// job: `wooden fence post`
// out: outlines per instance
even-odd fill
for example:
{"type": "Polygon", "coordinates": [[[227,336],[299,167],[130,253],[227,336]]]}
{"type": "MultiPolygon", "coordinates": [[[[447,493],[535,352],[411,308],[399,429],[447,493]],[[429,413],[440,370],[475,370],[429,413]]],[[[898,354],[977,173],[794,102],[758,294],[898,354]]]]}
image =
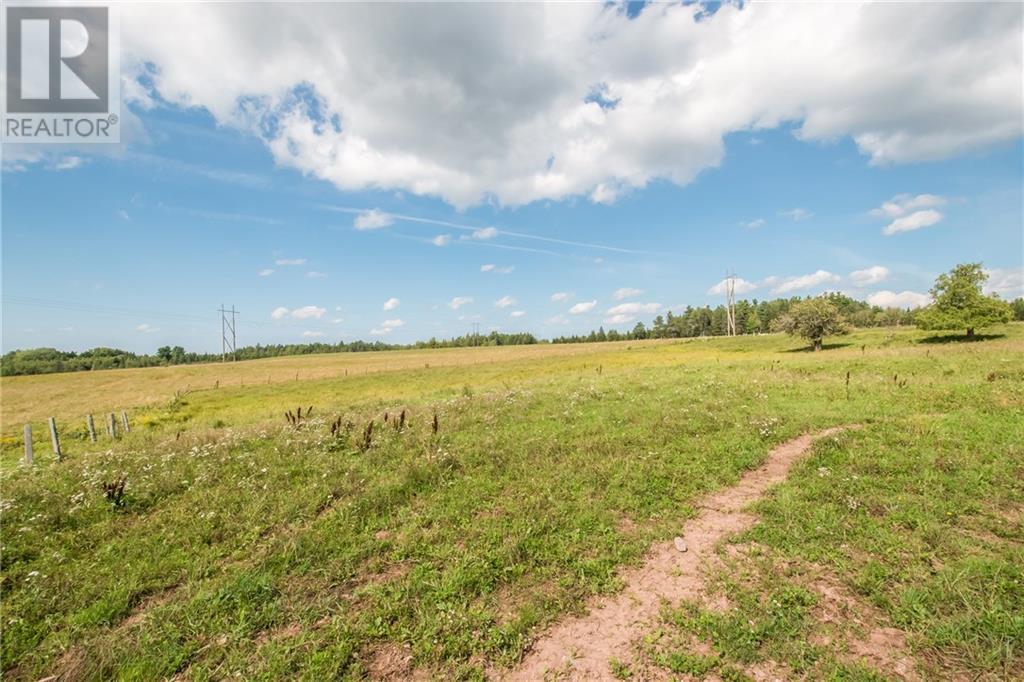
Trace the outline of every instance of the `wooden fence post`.
{"type": "Polygon", "coordinates": [[[24,459],[25,463],[31,466],[34,460],[33,455],[32,430],[30,424],[24,424],[24,459]]]}
{"type": "Polygon", "coordinates": [[[121,412],[121,418],[125,433],[130,433],[130,426],[128,416],[125,410],[121,412]]]}
{"type": "Polygon", "coordinates": [[[108,431],[111,437],[111,438],[117,439],[117,430],[115,417],[114,413],[109,413],[108,418],[108,431]]]}
{"type": "Polygon", "coordinates": [[[53,416],[48,418],[48,423],[51,440],[52,449],[59,462],[62,458],[62,454],[55,419],[53,416]]]}
{"type": "Polygon", "coordinates": [[[92,414],[88,414],[86,420],[87,428],[89,436],[91,442],[95,443],[97,439],[96,437],[94,421],[92,414]]]}

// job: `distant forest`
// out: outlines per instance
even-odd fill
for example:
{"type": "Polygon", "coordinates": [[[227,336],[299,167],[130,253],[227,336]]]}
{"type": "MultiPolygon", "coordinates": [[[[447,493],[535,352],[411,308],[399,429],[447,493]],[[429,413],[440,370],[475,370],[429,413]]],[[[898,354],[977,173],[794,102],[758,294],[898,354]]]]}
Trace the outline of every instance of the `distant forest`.
{"type": "MultiPolygon", "coordinates": [[[[727,333],[727,314],[724,304],[716,307],[688,307],[679,314],[657,315],[649,326],[639,321],[630,331],[606,330],[602,327],[585,335],[560,336],[547,341],[528,333],[508,333],[470,334],[443,340],[434,338],[409,344],[355,341],[351,342],[255,345],[239,348],[234,356],[239,360],[328,353],[485,346],[526,345],[542,343],[578,343],[625,340],[722,336],[727,333]]],[[[221,361],[221,354],[188,352],[180,346],[163,346],[153,354],[139,354],[113,348],[96,348],[82,352],[62,351],[52,348],[42,348],[11,351],[0,357],[0,375],[6,376],[177,365],[221,361]]],[[[854,327],[871,327],[913,325],[915,311],[874,306],[838,293],[825,294],[854,327]]],[[[743,300],[736,302],[736,322],[739,335],[774,331],[776,322],[795,304],[805,299],[800,297],[767,301],[743,300]]],[[[1018,299],[1012,302],[1015,320],[1024,320],[1024,299],[1018,299]]]]}

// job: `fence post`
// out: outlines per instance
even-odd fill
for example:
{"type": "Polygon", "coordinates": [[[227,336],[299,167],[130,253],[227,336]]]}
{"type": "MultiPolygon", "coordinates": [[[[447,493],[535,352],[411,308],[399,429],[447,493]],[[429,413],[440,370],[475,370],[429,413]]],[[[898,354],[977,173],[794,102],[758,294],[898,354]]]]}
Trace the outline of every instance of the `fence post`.
{"type": "Polygon", "coordinates": [[[109,413],[108,418],[108,430],[111,438],[116,439],[117,437],[117,429],[115,417],[114,413],[109,413]]]}
{"type": "Polygon", "coordinates": [[[48,423],[51,440],[52,449],[59,462],[62,458],[62,454],[55,419],[53,416],[48,418],[48,423]]]}
{"type": "Polygon", "coordinates": [[[95,443],[97,439],[96,437],[94,421],[92,414],[88,414],[86,420],[89,437],[91,442],[95,443]]]}
{"type": "Polygon", "coordinates": [[[32,465],[34,460],[33,455],[32,430],[30,424],[24,424],[24,461],[30,466],[32,465]]]}
{"type": "Polygon", "coordinates": [[[124,429],[125,433],[130,433],[130,426],[128,417],[126,411],[122,411],[121,416],[122,422],[124,429]]]}

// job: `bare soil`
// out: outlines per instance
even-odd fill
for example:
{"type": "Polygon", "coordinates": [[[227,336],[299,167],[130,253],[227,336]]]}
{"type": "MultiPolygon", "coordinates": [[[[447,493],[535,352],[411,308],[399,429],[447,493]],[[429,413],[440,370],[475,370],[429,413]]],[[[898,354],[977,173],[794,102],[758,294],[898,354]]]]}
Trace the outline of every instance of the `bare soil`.
{"type": "Polygon", "coordinates": [[[705,567],[712,560],[716,543],[753,525],[757,517],[743,510],[762,496],[768,488],[784,480],[794,462],[808,451],[815,440],[833,435],[847,427],[835,427],[795,438],[774,448],[759,468],[745,473],[737,484],[705,499],[697,516],[686,523],[679,534],[686,542],[687,552],[678,551],[673,541],[655,544],[641,567],[627,569],[621,576],[626,586],[620,593],[596,602],[585,615],[570,618],[555,625],[537,640],[517,668],[499,677],[508,680],[534,681],[558,677],[573,679],[611,679],[610,660],[628,661],[633,658],[634,642],[654,626],[663,601],[675,605],[685,599],[699,599],[705,591],[705,567]]]}

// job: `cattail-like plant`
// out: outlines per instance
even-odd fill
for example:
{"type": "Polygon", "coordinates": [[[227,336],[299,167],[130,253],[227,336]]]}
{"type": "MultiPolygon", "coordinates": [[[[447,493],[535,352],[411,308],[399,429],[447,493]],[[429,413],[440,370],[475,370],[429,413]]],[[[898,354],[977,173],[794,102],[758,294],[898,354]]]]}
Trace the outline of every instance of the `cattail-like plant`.
{"type": "Polygon", "coordinates": [[[365,427],[359,449],[364,452],[370,448],[372,444],[372,438],[374,425],[374,421],[370,420],[365,427]]]}
{"type": "Polygon", "coordinates": [[[439,430],[439,419],[436,411],[433,416],[432,425],[432,434],[436,435],[439,430]]]}
{"type": "Polygon", "coordinates": [[[395,427],[397,431],[401,431],[404,429],[406,421],[406,410],[402,409],[399,416],[398,420],[395,421],[395,427]]]}
{"type": "Polygon", "coordinates": [[[102,485],[105,499],[115,507],[121,507],[124,503],[124,494],[126,478],[123,476],[112,482],[103,482],[102,485]]]}

